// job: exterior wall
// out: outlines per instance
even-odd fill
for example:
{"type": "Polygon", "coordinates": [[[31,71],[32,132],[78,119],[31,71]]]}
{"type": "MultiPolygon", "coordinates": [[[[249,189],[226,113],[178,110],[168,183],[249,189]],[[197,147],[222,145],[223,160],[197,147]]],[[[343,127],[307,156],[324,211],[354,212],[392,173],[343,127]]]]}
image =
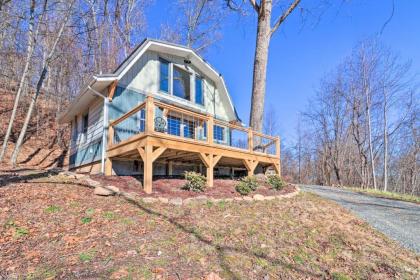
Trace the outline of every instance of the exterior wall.
{"type": "MultiPolygon", "coordinates": [[[[213,115],[218,119],[228,121],[233,120],[237,117],[229,111],[230,104],[227,96],[221,95],[216,87],[214,82],[200,72],[192,65],[185,66],[184,58],[165,54],[161,54],[151,51],[146,51],[127,73],[123,77],[118,83],[120,88],[141,94],[152,93],[154,97],[163,101],[167,100],[181,106],[194,109],[203,113],[209,113],[213,115]],[[159,58],[162,58],[183,68],[188,70],[192,74],[191,79],[191,91],[192,101],[187,100],[180,98],[159,90],[159,85],[160,65],[159,58]],[[204,82],[203,85],[204,105],[195,104],[194,100],[195,94],[195,90],[194,79],[195,75],[201,76],[204,82]]],[[[135,102],[129,102],[131,108],[138,104],[135,102]]]]}
{"type": "Polygon", "coordinates": [[[77,127],[75,127],[75,120],[72,121],[72,129],[71,136],[69,168],[71,169],[78,166],[83,165],[97,161],[101,159],[102,149],[103,121],[103,101],[99,98],[90,105],[88,110],[85,112],[76,116],[77,120],[77,127]],[[87,131],[84,135],[83,130],[83,117],[88,111],[88,126],[87,131]]]}
{"type": "Polygon", "coordinates": [[[75,167],[69,169],[72,171],[79,173],[80,173],[99,174],[101,171],[101,163],[99,162],[92,162],[94,163],[90,163],[75,167]]]}

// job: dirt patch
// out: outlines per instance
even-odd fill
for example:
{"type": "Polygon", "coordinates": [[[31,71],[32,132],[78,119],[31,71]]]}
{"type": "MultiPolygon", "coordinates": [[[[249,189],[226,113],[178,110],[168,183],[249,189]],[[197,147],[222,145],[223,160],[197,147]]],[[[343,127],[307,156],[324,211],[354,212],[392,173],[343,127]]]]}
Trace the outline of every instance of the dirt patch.
{"type": "MultiPolygon", "coordinates": [[[[210,188],[206,188],[205,192],[195,192],[187,191],[182,189],[186,182],[184,179],[158,179],[153,181],[153,191],[151,194],[147,194],[143,191],[140,178],[138,178],[131,176],[106,176],[96,175],[91,177],[95,180],[99,181],[103,185],[112,185],[117,187],[124,192],[131,192],[136,193],[143,197],[164,197],[169,198],[176,197],[185,198],[201,196],[203,195],[214,198],[232,198],[242,196],[234,189],[238,182],[238,180],[223,179],[218,179],[214,180],[214,186],[210,188]]],[[[266,196],[282,195],[293,192],[296,190],[295,186],[290,184],[286,185],[282,190],[278,191],[273,189],[266,183],[260,183],[258,189],[250,194],[251,195],[260,194],[266,196]]]]}

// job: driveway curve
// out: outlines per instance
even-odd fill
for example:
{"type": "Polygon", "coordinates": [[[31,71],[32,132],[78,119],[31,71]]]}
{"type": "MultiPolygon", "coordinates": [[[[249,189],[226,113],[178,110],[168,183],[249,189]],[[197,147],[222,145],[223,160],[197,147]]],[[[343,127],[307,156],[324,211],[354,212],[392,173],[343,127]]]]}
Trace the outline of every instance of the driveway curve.
{"type": "Polygon", "coordinates": [[[412,203],[383,198],[379,198],[347,190],[330,187],[311,185],[299,185],[303,191],[314,193],[320,196],[336,202],[349,210],[392,239],[400,243],[405,247],[414,251],[420,255],[420,205],[412,203]]]}

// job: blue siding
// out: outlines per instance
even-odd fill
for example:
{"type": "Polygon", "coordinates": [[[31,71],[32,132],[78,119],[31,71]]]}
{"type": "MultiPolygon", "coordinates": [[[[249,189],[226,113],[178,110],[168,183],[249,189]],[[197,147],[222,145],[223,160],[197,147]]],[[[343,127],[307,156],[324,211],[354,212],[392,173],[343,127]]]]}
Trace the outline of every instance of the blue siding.
{"type": "Polygon", "coordinates": [[[75,153],[71,155],[69,161],[70,167],[73,167],[90,163],[100,160],[101,160],[102,148],[102,138],[101,138],[96,141],[92,143],[88,146],[82,149],[77,150],[75,153]]]}

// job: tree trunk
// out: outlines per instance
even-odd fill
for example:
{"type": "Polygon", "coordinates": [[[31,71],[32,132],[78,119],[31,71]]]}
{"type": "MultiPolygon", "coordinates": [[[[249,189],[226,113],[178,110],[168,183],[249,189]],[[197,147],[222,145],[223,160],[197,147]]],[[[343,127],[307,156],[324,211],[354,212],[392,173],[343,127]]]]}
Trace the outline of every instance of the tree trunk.
{"type": "Polygon", "coordinates": [[[384,191],[387,191],[388,179],[388,136],[387,109],[387,97],[386,90],[384,90],[384,109],[383,113],[384,123],[384,132],[383,130],[384,136],[384,159],[383,172],[384,176],[383,180],[384,187],[384,191]]]}
{"type": "Polygon", "coordinates": [[[33,96],[26,115],[25,119],[24,124],[21,130],[14,150],[12,156],[11,163],[14,168],[16,165],[17,157],[20,151],[21,146],[23,142],[32,114],[34,108],[38,97],[41,91],[42,86],[52,59],[55,53],[56,47],[62,36],[65,27],[69,18],[74,2],[73,0],[70,4],[65,16],[61,24],[59,31],[51,49],[47,57],[44,61],[42,71],[37,84],[36,90],[33,96]]]}
{"type": "Polygon", "coordinates": [[[368,91],[366,91],[366,102],[367,102],[366,106],[367,122],[369,149],[371,164],[371,169],[373,182],[373,186],[376,191],[377,188],[376,178],[375,167],[375,163],[373,149],[372,136],[371,117],[370,106],[371,101],[370,100],[368,91]]]}
{"type": "Polygon", "coordinates": [[[16,115],[21,95],[22,94],[26,77],[29,71],[29,67],[33,52],[34,46],[34,40],[37,35],[38,27],[35,32],[33,32],[34,22],[35,4],[35,0],[32,0],[30,8],[30,16],[28,30],[28,44],[26,53],[26,57],[25,64],[20,81],[17,92],[15,98],[11,116],[10,117],[6,133],[3,142],[2,148],[0,154],[0,162],[2,162],[6,151],[8,142],[11,134],[13,125],[16,115]]]}
{"type": "Polygon", "coordinates": [[[264,107],[266,83],[266,77],[268,57],[271,30],[270,23],[271,21],[272,1],[261,1],[261,6],[258,15],[258,20],[256,44],[253,73],[253,81],[251,105],[250,126],[255,130],[261,132],[262,128],[264,112],[264,107]]]}

